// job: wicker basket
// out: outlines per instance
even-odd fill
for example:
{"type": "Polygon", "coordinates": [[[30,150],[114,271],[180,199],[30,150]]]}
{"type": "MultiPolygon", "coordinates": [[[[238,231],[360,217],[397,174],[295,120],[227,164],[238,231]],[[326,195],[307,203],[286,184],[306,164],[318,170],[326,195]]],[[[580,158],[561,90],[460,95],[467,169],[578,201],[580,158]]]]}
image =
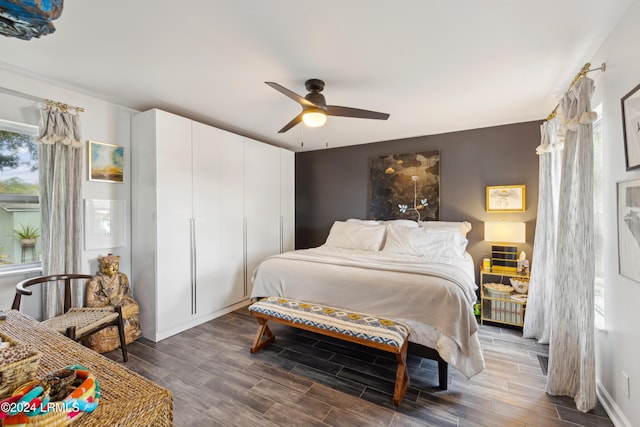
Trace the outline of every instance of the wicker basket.
{"type": "Polygon", "coordinates": [[[10,348],[0,349],[0,400],[9,396],[21,385],[35,378],[39,365],[41,353],[31,350],[30,347],[23,345],[4,334],[0,333],[3,342],[10,342],[10,348]]]}
{"type": "MultiPolygon", "coordinates": [[[[75,366],[70,366],[57,372],[67,371],[73,368],[75,379],[77,373],[84,372],[84,374],[74,387],[68,387],[67,397],[64,400],[48,403],[46,409],[42,413],[37,415],[25,413],[10,414],[2,420],[2,426],[10,424],[12,425],[21,423],[28,424],[29,427],[50,427],[67,426],[80,419],[86,414],[86,410],[93,411],[99,402],[100,396],[100,389],[97,381],[94,375],[90,373],[83,367],[77,365],[75,366]],[[91,384],[85,387],[79,387],[81,383],[89,378],[93,381],[91,384]],[[82,408],[83,404],[93,405],[93,409],[82,408]]],[[[15,391],[14,395],[24,395],[51,377],[48,375],[43,378],[32,381],[15,391]]],[[[46,394],[42,394],[37,397],[43,399],[46,394]]]]}
{"type": "Polygon", "coordinates": [[[484,286],[487,292],[489,297],[494,298],[500,298],[509,299],[511,294],[514,290],[512,286],[506,285],[499,283],[485,283],[484,286]]]}

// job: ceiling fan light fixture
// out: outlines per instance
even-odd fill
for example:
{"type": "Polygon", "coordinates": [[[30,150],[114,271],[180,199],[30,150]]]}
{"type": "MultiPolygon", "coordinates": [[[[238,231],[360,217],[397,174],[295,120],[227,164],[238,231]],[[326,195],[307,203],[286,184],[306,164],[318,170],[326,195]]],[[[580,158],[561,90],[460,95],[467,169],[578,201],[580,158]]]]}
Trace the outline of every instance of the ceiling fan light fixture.
{"type": "Polygon", "coordinates": [[[309,93],[303,97],[280,85],[274,82],[264,82],[269,86],[300,104],[302,111],[286,124],[278,133],[282,133],[286,132],[301,122],[310,127],[319,127],[325,124],[328,116],[386,120],[389,118],[389,114],[366,110],[348,107],[332,105],[327,105],[325,97],[321,93],[324,88],[324,81],[317,79],[310,79],[305,82],[305,86],[309,93]]]}
{"type": "Polygon", "coordinates": [[[318,127],[322,126],[326,123],[327,119],[326,113],[319,109],[310,109],[304,113],[302,119],[305,124],[310,127],[318,127]]]}

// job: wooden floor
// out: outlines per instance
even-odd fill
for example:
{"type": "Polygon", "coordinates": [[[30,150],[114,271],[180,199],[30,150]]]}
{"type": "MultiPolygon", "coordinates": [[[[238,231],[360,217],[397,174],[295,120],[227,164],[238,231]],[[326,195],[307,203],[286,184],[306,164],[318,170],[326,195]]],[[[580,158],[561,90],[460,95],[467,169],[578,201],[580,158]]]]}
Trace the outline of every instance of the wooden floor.
{"type": "MultiPolygon", "coordinates": [[[[520,331],[485,325],[479,327],[487,369],[470,380],[450,367],[449,374],[449,389],[443,392],[437,388],[437,364],[431,360],[409,357],[410,387],[400,407],[394,407],[391,402],[394,387],[396,365],[392,355],[277,324],[271,326],[276,338],[276,342],[252,356],[248,351],[258,324],[244,308],[157,343],[142,339],[129,346],[130,357],[127,367],[173,391],[175,426],[273,426],[501,426],[613,426],[600,405],[592,413],[584,414],[576,410],[572,399],[551,397],[544,392],[546,378],[536,355],[548,353],[547,347],[521,338],[520,331]]],[[[115,360],[122,360],[118,350],[106,355],[115,360]]]]}

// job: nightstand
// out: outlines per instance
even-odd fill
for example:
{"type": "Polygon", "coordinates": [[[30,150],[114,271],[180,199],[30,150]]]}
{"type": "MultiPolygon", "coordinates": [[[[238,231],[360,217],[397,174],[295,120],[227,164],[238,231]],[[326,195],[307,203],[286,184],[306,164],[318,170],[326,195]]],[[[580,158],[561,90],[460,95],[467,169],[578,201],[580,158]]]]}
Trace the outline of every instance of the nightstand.
{"type": "Polygon", "coordinates": [[[530,279],[530,275],[522,275],[515,272],[493,271],[490,269],[480,269],[480,276],[481,300],[481,324],[485,321],[505,324],[522,327],[524,324],[526,305],[526,298],[528,294],[520,294],[513,292],[509,295],[502,296],[488,293],[484,287],[484,283],[500,283],[510,285],[510,278],[530,279]]]}

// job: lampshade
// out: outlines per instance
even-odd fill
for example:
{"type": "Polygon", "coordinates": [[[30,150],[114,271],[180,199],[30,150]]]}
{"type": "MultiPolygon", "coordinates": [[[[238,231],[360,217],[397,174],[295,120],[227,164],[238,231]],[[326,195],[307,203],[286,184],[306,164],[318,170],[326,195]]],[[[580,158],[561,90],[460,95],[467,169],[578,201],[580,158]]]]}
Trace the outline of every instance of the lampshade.
{"type": "Polygon", "coordinates": [[[314,109],[308,109],[303,115],[302,119],[305,124],[310,127],[318,127],[322,126],[326,123],[327,117],[325,112],[319,109],[312,108],[314,109]]]}
{"type": "Polygon", "coordinates": [[[513,222],[501,221],[499,222],[485,222],[484,225],[485,241],[508,243],[526,243],[526,224],[523,222],[513,222]]]}

